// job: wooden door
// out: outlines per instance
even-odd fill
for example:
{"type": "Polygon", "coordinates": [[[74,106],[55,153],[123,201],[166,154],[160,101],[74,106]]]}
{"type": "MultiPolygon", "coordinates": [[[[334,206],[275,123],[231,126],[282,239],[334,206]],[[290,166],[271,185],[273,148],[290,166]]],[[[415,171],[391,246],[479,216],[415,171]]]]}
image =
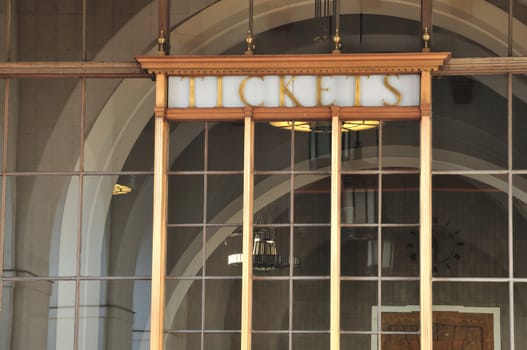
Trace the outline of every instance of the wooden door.
{"type": "MultiPolygon", "coordinates": [[[[467,313],[452,311],[433,311],[433,350],[493,350],[494,346],[493,321],[493,315],[486,313],[467,313]]],[[[415,332],[419,330],[419,312],[382,312],[382,331],[415,332]]],[[[419,350],[419,336],[410,334],[408,335],[401,335],[390,334],[382,336],[382,350],[419,350]]]]}

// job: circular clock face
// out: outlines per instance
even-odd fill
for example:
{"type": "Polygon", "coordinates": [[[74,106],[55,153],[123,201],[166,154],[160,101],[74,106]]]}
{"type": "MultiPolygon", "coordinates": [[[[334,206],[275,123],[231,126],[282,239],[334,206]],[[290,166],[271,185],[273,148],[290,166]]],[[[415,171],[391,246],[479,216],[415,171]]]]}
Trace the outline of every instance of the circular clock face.
{"type": "MultiPolygon", "coordinates": [[[[433,272],[436,273],[443,271],[451,270],[462,257],[461,253],[464,246],[464,242],[460,236],[460,230],[455,230],[449,227],[449,223],[444,224],[434,224],[432,228],[432,256],[433,272]]],[[[409,256],[411,260],[416,260],[419,255],[419,231],[412,231],[411,233],[415,238],[414,242],[409,243],[410,252],[409,256]]]]}

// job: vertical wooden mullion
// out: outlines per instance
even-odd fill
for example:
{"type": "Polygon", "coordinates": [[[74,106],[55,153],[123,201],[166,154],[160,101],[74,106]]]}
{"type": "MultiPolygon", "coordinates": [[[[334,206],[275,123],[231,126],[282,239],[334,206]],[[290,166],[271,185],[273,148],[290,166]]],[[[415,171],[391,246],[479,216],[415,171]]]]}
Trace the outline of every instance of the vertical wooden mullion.
{"type": "Polygon", "coordinates": [[[341,216],[341,140],[341,123],[339,119],[339,108],[332,108],[331,164],[331,226],[330,245],[331,249],[330,274],[330,350],[340,350],[340,285],[341,263],[341,236],[340,232],[341,216]]]}
{"type": "Polygon", "coordinates": [[[244,123],[244,162],[243,185],[243,221],[242,276],[242,298],[241,302],[242,306],[241,323],[241,350],[250,350],[252,337],[251,333],[252,329],[252,296],[253,262],[252,258],[253,240],[253,210],[254,156],[254,122],[252,119],[252,109],[247,108],[245,112],[244,123]]]}
{"type": "Polygon", "coordinates": [[[429,71],[423,71],[421,74],[421,115],[420,130],[421,134],[420,153],[420,261],[420,315],[421,349],[432,349],[433,345],[432,336],[432,233],[432,179],[431,175],[432,157],[431,94],[431,75],[429,71]]]}
{"type": "Polygon", "coordinates": [[[150,346],[150,350],[163,350],[164,342],[164,315],[165,293],[166,256],[167,212],[167,182],[168,178],[167,174],[168,152],[168,132],[169,128],[168,123],[165,117],[167,104],[167,78],[166,74],[157,74],[156,79],[155,137],[153,205],[153,216],[152,271],[151,314],[151,323],[150,346]]]}

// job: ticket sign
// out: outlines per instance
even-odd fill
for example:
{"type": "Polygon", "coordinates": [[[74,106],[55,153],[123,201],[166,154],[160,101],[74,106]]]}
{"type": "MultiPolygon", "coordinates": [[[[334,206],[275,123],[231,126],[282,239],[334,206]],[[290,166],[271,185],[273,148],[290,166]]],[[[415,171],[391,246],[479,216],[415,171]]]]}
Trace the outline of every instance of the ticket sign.
{"type": "Polygon", "coordinates": [[[418,74],[406,75],[353,75],[319,76],[227,76],[184,77],[174,76],[169,77],[169,87],[168,108],[222,108],[251,106],[256,107],[303,107],[338,106],[342,107],[361,106],[368,107],[391,106],[418,106],[420,101],[420,78],[418,74]]]}

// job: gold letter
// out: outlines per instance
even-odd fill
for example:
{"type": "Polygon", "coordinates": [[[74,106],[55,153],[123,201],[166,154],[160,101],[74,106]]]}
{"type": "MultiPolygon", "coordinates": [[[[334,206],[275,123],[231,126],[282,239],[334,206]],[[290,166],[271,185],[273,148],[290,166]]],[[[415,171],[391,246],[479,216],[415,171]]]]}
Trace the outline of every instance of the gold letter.
{"type": "Polygon", "coordinates": [[[280,78],[280,106],[285,106],[285,96],[287,95],[297,108],[298,106],[302,107],[302,105],[288,88],[291,83],[295,80],[294,76],[290,78],[290,80],[286,83],[285,84],[284,77],[282,75],[280,78]]]}
{"type": "Polygon", "coordinates": [[[239,89],[239,95],[241,100],[245,106],[260,107],[262,107],[264,104],[263,100],[259,105],[256,105],[258,106],[252,105],[246,100],[244,92],[245,86],[248,81],[253,78],[258,78],[262,80],[263,82],[263,77],[257,77],[249,76],[245,78],[244,78],[240,84],[239,89]]]}
{"type": "MultiPolygon", "coordinates": [[[[355,89],[354,106],[361,106],[361,82],[360,80],[361,76],[359,75],[360,76],[355,76],[355,89]]],[[[367,80],[369,77],[370,76],[366,76],[367,80]]]]}
{"type": "MultiPolygon", "coordinates": [[[[322,106],[322,92],[324,91],[328,92],[329,90],[329,88],[323,88],[322,85],[322,76],[317,76],[317,106],[322,106]]],[[[335,102],[335,98],[334,100],[328,105],[333,105],[335,102]]]]}
{"type": "MultiPolygon", "coordinates": [[[[395,95],[397,99],[395,103],[387,103],[384,98],[383,101],[384,106],[396,106],[400,105],[402,98],[401,92],[397,90],[394,86],[389,83],[388,78],[391,76],[387,75],[384,78],[384,86],[395,95]]],[[[398,78],[398,75],[395,76],[398,78]]]]}
{"type": "Polygon", "coordinates": [[[219,76],[217,78],[217,96],[216,107],[219,108],[223,107],[223,77],[219,76]]]}
{"type": "Polygon", "coordinates": [[[189,88],[190,92],[189,99],[189,108],[195,108],[195,98],[196,94],[195,87],[195,77],[190,77],[189,80],[189,88]]]}

